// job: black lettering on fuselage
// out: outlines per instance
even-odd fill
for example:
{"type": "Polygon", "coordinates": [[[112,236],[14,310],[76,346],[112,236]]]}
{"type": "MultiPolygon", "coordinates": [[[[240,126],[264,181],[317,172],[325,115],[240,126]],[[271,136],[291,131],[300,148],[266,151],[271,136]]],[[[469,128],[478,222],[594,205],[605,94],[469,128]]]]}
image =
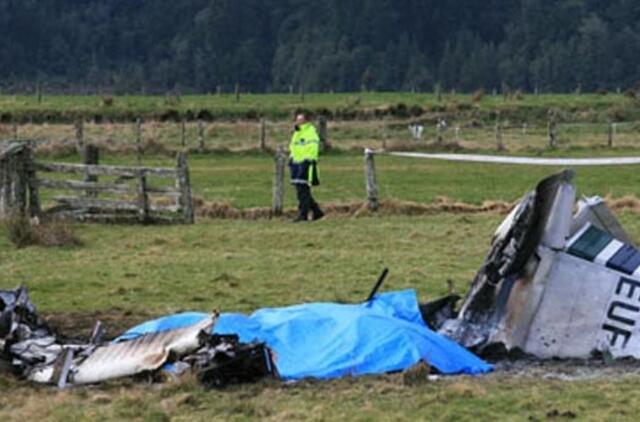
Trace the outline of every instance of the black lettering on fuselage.
{"type": "Polygon", "coordinates": [[[635,325],[635,320],[632,318],[628,318],[623,316],[616,312],[617,309],[621,309],[626,310],[633,313],[637,313],[640,311],[640,307],[632,305],[617,301],[613,301],[610,306],[607,315],[608,318],[614,321],[620,322],[621,324],[633,326],[635,325]]]}
{"type": "Polygon", "coordinates": [[[612,347],[616,346],[620,338],[622,338],[621,348],[625,348],[632,335],[632,328],[635,326],[637,317],[640,312],[640,307],[635,304],[628,303],[630,299],[640,300],[637,296],[636,291],[640,292],[640,282],[626,277],[621,277],[615,290],[616,298],[609,306],[607,313],[607,319],[602,326],[602,329],[611,333],[609,337],[609,342],[612,347]]]}
{"type": "Polygon", "coordinates": [[[615,347],[619,336],[625,337],[624,338],[621,348],[625,348],[628,341],[631,336],[631,332],[627,330],[616,327],[605,323],[601,328],[612,333],[611,337],[609,342],[611,347],[615,347]]]}
{"type": "Polygon", "coordinates": [[[621,277],[616,288],[616,295],[621,295],[621,291],[623,287],[623,286],[628,285],[628,291],[626,297],[630,299],[633,297],[634,292],[636,288],[640,288],[640,282],[630,279],[623,277],[621,277]]]}

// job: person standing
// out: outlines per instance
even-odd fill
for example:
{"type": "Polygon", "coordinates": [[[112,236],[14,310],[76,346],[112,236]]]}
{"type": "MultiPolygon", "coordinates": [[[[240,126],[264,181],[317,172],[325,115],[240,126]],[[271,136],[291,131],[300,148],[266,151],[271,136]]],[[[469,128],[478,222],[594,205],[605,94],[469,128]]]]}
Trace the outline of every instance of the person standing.
{"type": "Polygon", "coordinates": [[[289,164],[291,177],[290,182],[295,186],[298,202],[298,216],[292,221],[296,222],[307,221],[310,210],[314,221],[322,218],[324,214],[317,203],[314,199],[311,192],[311,186],[317,186],[319,183],[317,164],[319,153],[319,146],[320,140],[316,129],[313,124],[307,120],[307,116],[303,113],[297,113],[295,120],[295,125],[289,148],[290,150],[289,164]]]}

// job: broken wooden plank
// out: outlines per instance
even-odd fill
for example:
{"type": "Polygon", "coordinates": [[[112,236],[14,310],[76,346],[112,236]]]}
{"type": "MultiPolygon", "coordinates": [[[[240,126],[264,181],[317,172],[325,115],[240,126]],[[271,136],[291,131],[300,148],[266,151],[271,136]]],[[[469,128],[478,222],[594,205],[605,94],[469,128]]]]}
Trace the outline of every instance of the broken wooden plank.
{"type": "MultiPolygon", "coordinates": [[[[140,202],[132,200],[131,201],[123,200],[111,200],[90,198],[63,196],[54,196],[53,199],[63,205],[76,209],[93,209],[113,211],[127,211],[138,212],[140,208],[140,202]]],[[[166,205],[149,203],[148,208],[150,211],[159,212],[178,212],[182,209],[175,205],[166,205]]]]}
{"type": "Polygon", "coordinates": [[[92,175],[121,176],[135,178],[141,175],[163,177],[177,177],[176,169],[172,168],[158,168],[127,166],[97,165],[90,165],[63,163],[54,163],[36,162],[35,165],[37,170],[49,172],[75,173],[92,175]]]}
{"type": "Polygon", "coordinates": [[[39,179],[36,182],[39,188],[40,187],[55,189],[86,190],[97,191],[109,193],[137,193],[137,188],[124,184],[90,182],[71,180],[61,180],[39,179]]]}
{"type": "MultiPolygon", "coordinates": [[[[68,211],[63,211],[56,213],[56,217],[71,219],[81,222],[110,223],[134,223],[138,222],[138,215],[134,214],[108,213],[92,213],[68,211]]],[[[183,218],[179,216],[151,215],[150,214],[148,222],[150,224],[179,224],[184,223],[183,218]]]]}
{"type": "Polygon", "coordinates": [[[68,206],[74,208],[86,209],[89,208],[122,211],[138,211],[138,201],[109,200],[89,198],[85,198],[62,196],[54,196],[54,200],[60,203],[68,206]]]}

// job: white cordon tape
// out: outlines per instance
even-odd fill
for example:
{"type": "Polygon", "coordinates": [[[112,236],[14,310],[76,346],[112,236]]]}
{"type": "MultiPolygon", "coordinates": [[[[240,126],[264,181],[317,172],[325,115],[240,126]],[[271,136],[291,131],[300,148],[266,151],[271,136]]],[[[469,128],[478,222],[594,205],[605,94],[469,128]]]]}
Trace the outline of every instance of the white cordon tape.
{"type": "Polygon", "coordinates": [[[543,158],[525,157],[497,156],[466,154],[437,154],[406,152],[389,152],[390,155],[403,157],[422,158],[455,161],[461,161],[483,163],[514,164],[556,166],[595,166],[640,164],[640,157],[620,157],[598,158],[543,158]]]}

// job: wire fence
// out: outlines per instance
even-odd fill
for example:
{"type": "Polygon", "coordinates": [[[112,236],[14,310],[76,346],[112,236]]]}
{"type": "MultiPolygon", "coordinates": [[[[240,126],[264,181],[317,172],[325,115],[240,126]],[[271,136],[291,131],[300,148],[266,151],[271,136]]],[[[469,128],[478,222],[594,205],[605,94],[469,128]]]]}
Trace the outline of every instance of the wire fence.
{"type": "MultiPolygon", "coordinates": [[[[604,123],[560,122],[556,123],[498,122],[492,125],[463,122],[436,122],[416,123],[409,120],[367,120],[363,121],[331,121],[327,123],[326,136],[331,147],[341,150],[372,148],[382,148],[390,150],[416,150],[434,148],[480,151],[504,150],[509,151],[538,150],[547,148],[592,147],[630,148],[640,147],[640,121],[632,121],[604,123]]],[[[205,151],[227,150],[232,151],[265,150],[274,151],[279,146],[287,146],[292,130],[292,123],[285,121],[263,121],[209,122],[196,121],[182,122],[164,122],[118,123],[44,124],[0,125],[0,140],[32,140],[51,149],[68,147],[77,144],[92,143],[114,150],[128,151],[140,142],[149,149],[165,149],[169,150],[186,149],[205,151]]]]}

